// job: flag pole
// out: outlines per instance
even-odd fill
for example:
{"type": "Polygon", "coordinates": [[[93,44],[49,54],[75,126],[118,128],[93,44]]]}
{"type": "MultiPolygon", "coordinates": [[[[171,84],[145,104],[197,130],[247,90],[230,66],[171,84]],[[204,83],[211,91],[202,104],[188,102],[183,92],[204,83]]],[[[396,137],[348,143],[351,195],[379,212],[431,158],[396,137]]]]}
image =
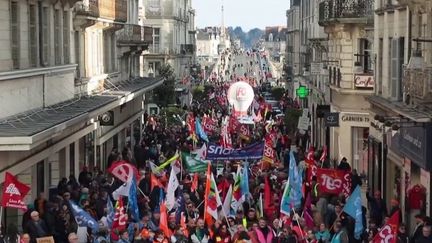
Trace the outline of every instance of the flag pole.
{"type": "Polygon", "coordinates": [[[298,219],[299,217],[297,213],[296,212],[294,207],[292,207],[292,209],[294,213],[294,215],[297,215],[296,220],[297,223],[300,229],[300,233],[303,240],[305,238],[303,234],[303,230],[301,225],[300,224],[298,219]]]}
{"type": "Polygon", "coordinates": [[[230,231],[231,231],[231,227],[227,218],[227,215],[223,206],[222,207],[222,211],[224,215],[227,225],[228,226],[230,231]]]}

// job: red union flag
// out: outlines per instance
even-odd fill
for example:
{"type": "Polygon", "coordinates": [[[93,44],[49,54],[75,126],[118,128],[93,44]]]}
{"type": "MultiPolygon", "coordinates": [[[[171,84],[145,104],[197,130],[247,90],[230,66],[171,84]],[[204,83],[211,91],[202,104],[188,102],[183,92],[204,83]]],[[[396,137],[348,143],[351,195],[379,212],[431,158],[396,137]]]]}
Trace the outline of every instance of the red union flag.
{"type": "Polygon", "coordinates": [[[387,222],[387,224],[382,227],[379,233],[376,234],[373,240],[373,243],[396,243],[399,224],[399,218],[400,218],[399,214],[399,210],[395,212],[387,222]]]}
{"type": "Polygon", "coordinates": [[[28,193],[30,189],[31,188],[26,185],[18,181],[16,177],[11,174],[7,172],[5,174],[5,181],[3,187],[2,206],[5,207],[17,208],[26,211],[27,207],[23,200],[27,193],[28,193]]]}
{"type": "Polygon", "coordinates": [[[141,177],[136,167],[126,161],[118,161],[114,163],[108,168],[108,172],[114,175],[115,177],[124,182],[127,182],[128,178],[134,174],[135,174],[135,178],[138,182],[139,181],[141,177]]]}
{"type": "Polygon", "coordinates": [[[320,189],[321,192],[333,194],[337,194],[344,193],[350,185],[348,185],[349,181],[349,174],[344,171],[340,170],[327,169],[317,168],[316,173],[317,177],[317,181],[319,185],[320,189]]]}

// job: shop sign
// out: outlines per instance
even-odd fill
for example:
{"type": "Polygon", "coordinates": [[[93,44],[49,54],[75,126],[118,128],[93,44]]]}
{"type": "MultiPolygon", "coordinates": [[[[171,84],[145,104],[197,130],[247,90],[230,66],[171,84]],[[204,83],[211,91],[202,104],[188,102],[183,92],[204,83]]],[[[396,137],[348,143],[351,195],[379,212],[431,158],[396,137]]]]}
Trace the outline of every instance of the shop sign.
{"type": "Polygon", "coordinates": [[[432,138],[432,127],[429,125],[424,127],[402,127],[400,130],[400,135],[399,140],[401,153],[408,158],[414,163],[423,168],[428,169],[432,168],[431,163],[427,164],[432,158],[432,150],[427,148],[430,146],[432,138]]]}
{"type": "Polygon", "coordinates": [[[375,81],[373,75],[355,75],[354,81],[356,89],[357,88],[362,88],[373,89],[375,84],[375,81]]]}
{"type": "Polygon", "coordinates": [[[315,62],[314,64],[314,62],[310,64],[310,68],[312,76],[313,75],[319,75],[321,72],[321,70],[323,66],[323,64],[319,62],[315,62]]]}
{"type": "Polygon", "coordinates": [[[309,128],[309,124],[310,122],[309,117],[306,117],[302,116],[300,117],[299,118],[298,125],[298,129],[301,130],[307,131],[309,128]]]}
{"type": "Polygon", "coordinates": [[[370,121],[369,114],[365,114],[347,113],[341,113],[341,122],[359,123],[365,123],[366,127],[370,125],[370,121]]]}
{"type": "Polygon", "coordinates": [[[326,127],[339,127],[339,112],[329,112],[324,114],[324,122],[326,127]]]}

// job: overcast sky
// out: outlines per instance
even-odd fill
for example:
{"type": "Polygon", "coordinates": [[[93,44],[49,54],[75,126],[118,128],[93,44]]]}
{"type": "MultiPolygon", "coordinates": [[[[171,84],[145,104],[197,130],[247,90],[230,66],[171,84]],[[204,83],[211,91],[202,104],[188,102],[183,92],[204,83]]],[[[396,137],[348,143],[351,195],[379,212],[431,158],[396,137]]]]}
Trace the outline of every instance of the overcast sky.
{"type": "MultiPolygon", "coordinates": [[[[225,26],[240,26],[246,31],[256,27],[263,29],[267,26],[273,26],[286,25],[286,11],[289,7],[289,0],[224,0],[225,12],[225,26]]],[[[207,26],[219,26],[221,22],[221,8],[222,0],[192,0],[193,5],[196,10],[196,26],[200,28],[207,26]]]]}

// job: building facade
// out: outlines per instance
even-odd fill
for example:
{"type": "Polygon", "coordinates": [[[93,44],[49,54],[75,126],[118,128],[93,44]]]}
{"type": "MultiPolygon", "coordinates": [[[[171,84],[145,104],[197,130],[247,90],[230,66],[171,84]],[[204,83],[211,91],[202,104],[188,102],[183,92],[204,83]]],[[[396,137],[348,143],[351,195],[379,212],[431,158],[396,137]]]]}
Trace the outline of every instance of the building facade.
{"type": "Polygon", "coordinates": [[[268,52],[270,60],[274,63],[280,63],[284,61],[285,56],[286,44],[287,32],[287,28],[281,26],[277,26],[275,27],[266,27],[265,29],[264,40],[263,45],[268,52]]]}
{"type": "Polygon", "coordinates": [[[371,187],[382,191],[387,201],[394,198],[400,201],[402,205],[404,219],[412,229],[415,224],[414,215],[421,213],[429,216],[431,212],[430,201],[430,177],[432,154],[430,149],[431,145],[432,132],[431,128],[432,110],[431,102],[432,92],[432,6],[430,1],[389,1],[377,0],[375,4],[374,52],[376,56],[375,71],[375,93],[367,100],[371,103],[369,147],[369,183],[371,187]],[[417,192],[422,194],[423,200],[411,200],[417,192]]]}
{"type": "Polygon", "coordinates": [[[367,151],[366,146],[369,133],[370,118],[369,111],[370,105],[365,98],[374,93],[374,80],[372,51],[373,39],[373,1],[360,1],[324,0],[319,3],[319,25],[324,27],[324,31],[328,36],[326,48],[327,50],[325,63],[327,67],[330,91],[330,112],[337,114],[328,119],[337,119],[339,124],[334,124],[330,131],[330,149],[329,156],[335,163],[340,161],[343,157],[347,158],[353,169],[357,169],[360,174],[367,171],[367,151]]]}
{"type": "Polygon", "coordinates": [[[287,23],[287,34],[286,49],[284,67],[287,83],[287,88],[291,94],[295,97],[294,86],[294,77],[300,75],[300,71],[302,67],[300,65],[300,54],[299,56],[300,48],[300,31],[299,16],[300,1],[299,0],[295,1],[290,1],[290,9],[286,11],[287,23]]]}
{"type": "Polygon", "coordinates": [[[219,56],[218,47],[220,43],[220,32],[217,27],[207,27],[209,28],[202,29],[197,31],[196,39],[197,51],[196,55],[199,62],[208,63],[217,61],[219,56]]]}
{"type": "MultiPolygon", "coordinates": [[[[0,9],[3,22],[0,58],[2,64],[0,68],[0,161],[0,180],[4,182],[4,175],[6,171],[18,176],[19,180],[32,186],[26,200],[29,204],[43,191],[47,197],[55,194],[54,190],[61,178],[71,175],[77,177],[80,170],[84,167],[105,169],[108,156],[113,148],[121,150],[125,148],[132,149],[140,140],[144,109],[145,93],[163,83],[163,78],[144,78],[140,76],[140,55],[151,44],[153,31],[138,24],[138,1],[116,0],[92,1],[35,1],[14,0],[0,2],[0,9]]],[[[6,209],[3,215],[5,222],[20,225],[21,212],[13,209],[6,209]]]]}
{"type": "Polygon", "coordinates": [[[146,24],[152,27],[153,31],[153,41],[144,57],[145,73],[157,73],[160,66],[166,63],[171,65],[176,71],[176,75],[179,80],[188,75],[190,67],[195,63],[194,57],[196,50],[195,35],[196,37],[195,24],[195,11],[192,7],[192,0],[146,0],[144,4],[145,13],[144,20],[146,24]]]}

